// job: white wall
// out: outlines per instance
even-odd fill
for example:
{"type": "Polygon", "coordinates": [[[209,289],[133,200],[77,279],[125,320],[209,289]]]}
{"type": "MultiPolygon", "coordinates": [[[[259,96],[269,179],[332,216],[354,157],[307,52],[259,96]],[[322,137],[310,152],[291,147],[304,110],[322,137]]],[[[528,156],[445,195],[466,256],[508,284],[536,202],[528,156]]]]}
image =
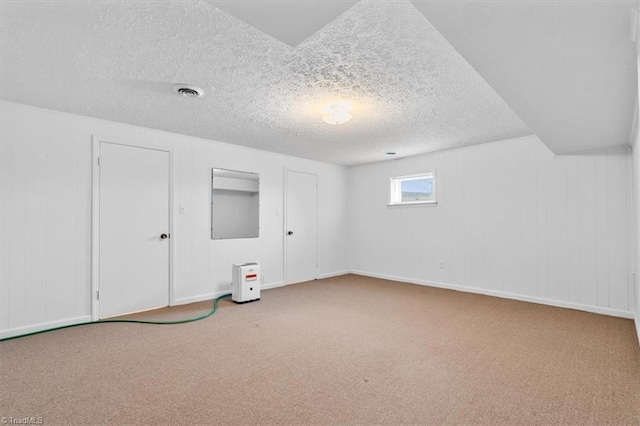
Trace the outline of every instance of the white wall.
{"type": "MultiPolygon", "coordinates": [[[[633,166],[633,198],[634,202],[633,217],[634,227],[635,231],[633,239],[634,243],[634,264],[635,294],[636,299],[635,302],[636,310],[635,321],[639,342],[640,344],[640,254],[640,129],[636,125],[634,142],[632,150],[633,154],[632,158],[633,166]]],[[[639,115],[637,118],[640,125],[640,111],[638,111],[639,115]]]]}
{"type": "Polygon", "coordinates": [[[175,302],[181,303],[208,298],[230,289],[231,263],[259,260],[266,285],[278,285],[283,283],[283,196],[284,168],[319,174],[319,274],[324,276],[348,271],[347,255],[346,198],[347,169],[343,167],[127,125],[4,102],[0,102],[1,209],[0,284],[0,336],[7,336],[67,323],[88,320],[90,315],[91,238],[91,137],[94,133],[103,140],[147,143],[172,151],[174,172],[174,238],[175,302]],[[210,175],[212,166],[261,173],[260,239],[210,240],[210,175]],[[186,214],[179,214],[179,205],[185,206],[186,214]]]}
{"type": "MultiPolygon", "coordinates": [[[[636,307],[635,324],[639,342],[640,344],[640,25],[636,29],[637,78],[638,79],[635,116],[631,143],[632,146],[633,180],[632,188],[634,205],[633,212],[633,223],[635,231],[633,239],[634,241],[634,263],[633,267],[635,284],[635,303],[636,307]]],[[[640,15],[637,12],[634,17],[637,21],[640,15]]],[[[640,24],[640,22],[635,23],[640,24]]]]}
{"type": "Polygon", "coordinates": [[[640,291],[633,289],[632,271],[634,247],[640,240],[638,232],[632,237],[632,193],[638,198],[639,150],[616,148],[571,156],[553,156],[537,138],[532,137],[356,167],[352,169],[189,137],[0,101],[0,337],[90,319],[90,282],[91,134],[113,141],[152,143],[173,152],[175,195],[174,216],[175,270],[175,296],[178,304],[213,296],[229,289],[231,263],[252,260],[261,262],[266,285],[280,285],[283,281],[283,177],[284,167],[319,174],[319,260],[321,277],[353,270],[357,273],[512,297],[630,317],[640,303],[640,291]],[[260,239],[210,240],[210,169],[214,167],[253,171],[261,174],[260,239]],[[388,178],[435,169],[438,174],[438,206],[388,207],[388,178]],[[635,189],[630,186],[633,164],[635,189]],[[179,214],[179,205],[186,207],[186,214],[179,214]],[[441,259],[446,268],[437,268],[441,259]]]}
{"type": "Polygon", "coordinates": [[[628,146],[569,156],[554,156],[535,136],[461,149],[360,166],[351,169],[349,185],[349,253],[351,270],[357,273],[424,284],[454,288],[629,317],[635,309],[633,283],[631,279],[631,158],[628,146]],[[390,177],[437,170],[438,205],[387,206],[390,177]],[[444,262],[444,269],[439,269],[439,260],[444,262]]]}

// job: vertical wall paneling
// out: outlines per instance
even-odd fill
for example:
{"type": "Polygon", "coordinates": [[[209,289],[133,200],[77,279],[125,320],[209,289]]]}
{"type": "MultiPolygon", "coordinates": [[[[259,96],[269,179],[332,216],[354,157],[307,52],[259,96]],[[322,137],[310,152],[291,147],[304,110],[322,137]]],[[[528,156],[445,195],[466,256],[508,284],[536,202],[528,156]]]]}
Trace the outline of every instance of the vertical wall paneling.
{"type": "Polygon", "coordinates": [[[568,218],[567,214],[568,208],[567,181],[567,162],[555,156],[551,162],[549,172],[549,181],[553,183],[547,187],[549,192],[548,215],[548,297],[553,300],[568,300],[568,218]]]}
{"type": "Polygon", "coordinates": [[[347,168],[339,166],[117,123],[0,101],[1,204],[0,333],[3,337],[91,319],[91,264],[92,134],[108,140],[160,148],[172,152],[173,203],[171,212],[173,224],[172,236],[174,291],[175,303],[209,299],[230,289],[231,263],[257,261],[261,263],[266,285],[279,285],[283,279],[282,201],[283,197],[282,169],[288,167],[317,174],[320,182],[319,246],[320,275],[329,275],[348,271],[346,212],[347,168]],[[261,180],[260,238],[216,241],[210,239],[210,205],[211,171],[213,167],[259,172],[261,180]]]}
{"type": "Polygon", "coordinates": [[[575,221],[577,227],[576,258],[576,279],[578,295],[577,302],[588,305],[597,305],[597,271],[596,208],[597,198],[593,193],[596,186],[596,174],[595,159],[593,155],[585,155],[577,163],[577,188],[576,192],[577,202],[577,217],[575,221]]]}
{"type": "Polygon", "coordinates": [[[608,218],[610,203],[610,197],[607,190],[608,186],[608,177],[607,159],[606,155],[599,155],[594,157],[595,167],[595,184],[594,189],[596,226],[595,230],[596,250],[597,306],[610,306],[609,299],[609,243],[608,218]]]}
{"type": "Polygon", "coordinates": [[[72,144],[57,136],[65,131],[64,123],[60,123],[51,117],[47,126],[50,131],[47,136],[48,157],[47,166],[47,174],[46,215],[45,219],[48,223],[46,235],[47,249],[46,259],[47,271],[47,299],[46,304],[47,322],[65,319],[69,312],[75,312],[75,270],[76,228],[75,169],[77,152],[72,144]]]}
{"type": "Polygon", "coordinates": [[[627,245],[627,257],[631,266],[628,271],[627,285],[628,289],[629,310],[637,313],[638,307],[636,300],[636,289],[635,276],[638,266],[636,262],[637,248],[634,241],[636,237],[638,223],[638,212],[634,205],[634,197],[633,192],[635,187],[633,169],[633,153],[627,157],[627,174],[628,178],[631,183],[627,189],[627,212],[628,220],[631,224],[633,230],[628,235],[629,237],[627,245]]]}
{"type": "MultiPolygon", "coordinates": [[[[4,254],[8,260],[5,265],[8,270],[8,281],[14,284],[8,290],[8,327],[15,327],[23,323],[26,314],[24,305],[25,281],[25,271],[27,217],[26,211],[27,173],[28,153],[24,144],[13,144],[9,164],[10,182],[12,186],[7,188],[10,200],[7,213],[7,221],[3,230],[3,237],[10,240],[8,252],[4,254]]],[[[33,133],[32,128],[25,134],[25,139],[34,139],[43,137],[33,133]]],[[[18,135],[14,134],[10,136],[14,141],[18,135]]],[[[46,144],[46,140],[40,139],[40,142],[46,144]]],[[[41,208],[47,209],[44,202],[41,208]]]]}
{"type": "Polygon", "coordinates": [[[627,225],[627,188],[625,184],[627,180],[626,167],[626,149],[622,148],[618,149],[607,149],[607,168],[609,172],[607,182],[607,192],[609,196],[608,239],[611,243],[609,247],[609,271],[610,293],[610,308],[628,310],[628,272],[629,262],[627,258],[628,233],[630,229],[627,225]]]}
{"type": "MultiPolygon", "coordinates": [[[[633,265],[634,279],[635,307],[636,309],[635,322],[639,343],[640,343],[640,27],[636,29],[636,35],[637,77],[638,81],[637,90],[638,90],[637,97],[638,103],[636,104],[634,133],[632,137],[633,154],[632,159],[632,178],[633,184],[632,188],[633,194],[633,222],[635,226],[633,238],[634,242],[634,258],[633,265]]],[[[636,20],[639,15],[636,12],[636,20]]]]}
{"type": "Polygon", "coordinates": [[[75,142],[82,148],[77,151],[76,160],[75,178],[76,207],[75,250],[75,314],[79,317],[85,317],[91,315],[92,290],[90,285],[91,281],[91,264],[92,260],[91,239],[91,233],[82,231],[91,228],[91,219],[92,209],[91,205],[92,189],[92,138],[88,135],[77,135],[75,142]]]}
{"type": "MultiPolygon", "coordinates": [[[[503,235],[501,215],[495,213],[502,208],[503,197],[501,189],[503,172],[502,170],[503,160],[502,155],[491,155],[491,153],[484,153],[485,165],[483,172],[486,178],[483,183],[483,188],[485,188],[483,205],[485,206],[485,226],[487,238],[485,240],[483,263],[484,268],[488,270],[483,285],[492,290],[500,291],[503,287],[503,265],[505,261],[502,242],[503,235]]],[[[450,190],[455,191],[454,186],[450,190]]]]}
{"type": "Polygon", "coordinates": [[[462,151],[463,155],[462,169],[469,171],[464,176],[464,191],[462,197],[462,212],[461,221],[459,225],[463,232],[464,239],[463,248],[463,267],[461,275],[461,282],[467,282],[471,285],[482,286],[483,268],[483,264],[482,221],[484,217],[484,206],[482,200],[482,191],[475,190],[468,180],[472,179],[479,179],[481,185],[481,168],[479,164],[473,160],[473,153],[462,151]]]}
{"type": "Polygon", "coordinates": [[[553,155],[537,137],[528,137],[445,152],[407,158],[397,162],[383,162],[351,168],[349,205],[351,221],[358,220],[349,235],[351,269],[358,273],[430,285],[435,285],[583,309],[615,315],[629,316],[632,308],[629,279],[630,264],[628,236],[632,229],[627,192],[631,181],[625,166],[629,160],[628,148],[613,148],[574,155],[553,155]],[[417,207],[412,208],[430,219],[428,228],[414,216],[401,215],[398,209],[384,205],[371,194],[388,191],[386,180],[393,176],[417,172],[437,167],[439,179],[439,203],[435,208],[417,207]],[[448,257],[449,275],[430,268],[400,268],[406,259],[418,256],[426,266],[448,257]],[[420,236],[428,245],[397,237],[423,228],[428,230],[420,236]],[[385,230],[392,223],[395,232],[385,230]],[[376,250],[385,254],[376,256],[376,250]]]}
{"type": "MultiPolygon", "coordinates": [[[[11,192],[14,187],[12,170],[11,170],[13,162],[11,158],[13,154],[12,149],[12,144],[0,142],[0,282],[4,283],[8,283],[10,278],[9,273],[8,257],[10,252],[10,244],[11,240],[6,234],[8,229],[9,219],[9,207],[12,203],[12,196],[11,192]]],[[[8,325],[9,315],[8,311],[9,305],[9,286],[5,285],[0,285],[0,329],[8,329],[8,325]]],[[[14,137],[7,126],[0,126],[0,141],[4,140],[8,141],[14,137]]]]}
{"type": "MultiPolygon", "coordinates": [[[[574,156],[566,157],[567,169],[567,254],[568,291],[567,300],[572,302],[579,303],[581,290],[580,267],[578,260],[579,246],[579,238],[580,232],[578,220],[579,211],[578,206],[579,202],[578,191],[579,182],[581,178],[578,175],[578,157],[574,156]]],[[[582,233],[590,233],[589,229],[582,229],[582,233]]],[[[584,162],[583,159],[580,163],[584,162]]]]}
{"type": "Polygon", "coordinates": [[[549,166],[553,155],[544,144],[535,144],[537,153],[536,159],[537,179],[536,185],[537,199],[536,227],[537,233],[537,259],[536,268],[537,290],[536,295],[545,299],[549,297],[548,282],[548,238],[549,234],[548,227],[548,182],[549,166]]]}
{"type": "Polygon", "coordinates": [[[503,259],[508,259],[508,262],[503,263],[503,289],[507,289],[519,294],[523,294],[522,263],[522,251],[518,249],[521,245],[521,199],[530,195],[523,193],[521,185],[522,181],[521,158],[523,153],[517,144],[502,144],[499,149],[502,160],[502,191],[498,193],[502,205],[501,218],[503,259]]]}
{"type": "Polygon", "coordinates": [[[538,203],[539,194],[537,190],[538,174],[538,169],[537,154],[539,147],[533,144],[524,144],[520,157],[521,191],[522,196],[520,204],[520,227],[522,252],[521,261],[521,271],[520,278],[522,281],[522,293],[528,295],[536,295],[538,286],[537,262],[538,258],[537,252],[538,246],[538,223],[537,219],[538,203]]]}
{"type": "MultiPolygon", "coordinates": [[[[461,227],[463,211],[463,199],[462,195],[465,189],[464,174],[461,166],[461,160],[464,153],[461,151],[454,151],[450,153],[451,162],[459,166],[450,168],[450,174],[451,184],[458,189],[458,192],[449,194],[449,207],[448,212],[451,223],[452,235],[451,253],[450,258],[449,265],[451,272],[452,283],[459,284],[463,281],[462,270],[463,272],[464,229],[461,227]]],[[[403,227],[403,223],[392,216],[389,221],[398,227],[403,227]]],[[[396,275],[403,276],[401,271],[396,271],[396,275]]],[[[402,239],[398,242],[402,245],[402,239]]]]}
{"type": "MultiPolygon", "coordinates": [[[[29,248],[29,254],[25,258],[25,298],[30,301],[31,310],[30,315],[36,322],[46,322],[47,266],[48,235],[47,220],[48,201],[47,197],[48,173],[48,162],[49,154],[48,149],[42,149],[43,140],[37,140],[37,134],[24,140],[23,148],[30,160],[26,163],[25,186],[24,196],[26,200],[25,213],[25,246],[29,248]]],[[[45,147],[49,146],[47,141],[45,147]]]]}

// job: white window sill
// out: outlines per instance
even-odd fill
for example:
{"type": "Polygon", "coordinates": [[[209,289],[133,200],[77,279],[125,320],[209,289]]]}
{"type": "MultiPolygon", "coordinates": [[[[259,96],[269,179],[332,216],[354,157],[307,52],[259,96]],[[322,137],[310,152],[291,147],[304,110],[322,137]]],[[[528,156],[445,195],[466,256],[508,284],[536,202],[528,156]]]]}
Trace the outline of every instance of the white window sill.
{"type": "Polygon", "coordinates": [[[414,201],[416,202],[411,202],[391,203],[387,204],[387,206],[392,207],[401,206],[422,205],[437,205],[437,201],[414,201]]]}

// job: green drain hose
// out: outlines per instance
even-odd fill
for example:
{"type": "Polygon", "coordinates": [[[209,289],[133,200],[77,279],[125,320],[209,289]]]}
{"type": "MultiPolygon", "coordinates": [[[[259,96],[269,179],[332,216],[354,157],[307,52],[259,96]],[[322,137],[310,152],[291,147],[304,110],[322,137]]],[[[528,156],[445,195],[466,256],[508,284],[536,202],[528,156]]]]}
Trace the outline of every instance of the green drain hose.
{"type": "Polygon", "coordinates": [[[142,324],[165,325],[189,323],[201,320],[210,317],[217,311],[219,300],[231,296],[231,294],[224,294],[214,299],[213,306],[209,312],[203,315],[193,318],[171,321],[151,321],[128,319],[109,319],[87,322],[72,324],[39,331],[3,338],[0,339],[0,341],[5,341],[28,336],[35,335],[57,330],[94,324],[109,323],[131,323],[142,324]]]}

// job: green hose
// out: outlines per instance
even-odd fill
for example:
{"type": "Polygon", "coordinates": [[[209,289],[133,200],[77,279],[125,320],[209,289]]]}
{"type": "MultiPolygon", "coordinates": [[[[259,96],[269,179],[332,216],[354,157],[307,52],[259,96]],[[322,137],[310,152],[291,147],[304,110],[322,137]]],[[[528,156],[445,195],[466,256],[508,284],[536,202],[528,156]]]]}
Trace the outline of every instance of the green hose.
{"type": "Polygon", "coordinates": [[[128,319],[109,319],[87,322],[72,324],[34,332],[3,338],[0,339],[0,341],[5,341],[52,331],[57,330],[88,325],[106,323],[127,323],[148,324],[161,325],[180,324],[198,321],[212,316],[217,310],[219,300],[232,295],[230,294],[224,294],[214,299],[213,306],[209,312],[201,316],[193,318],[173,321],[151,321],[128,319]]]}

